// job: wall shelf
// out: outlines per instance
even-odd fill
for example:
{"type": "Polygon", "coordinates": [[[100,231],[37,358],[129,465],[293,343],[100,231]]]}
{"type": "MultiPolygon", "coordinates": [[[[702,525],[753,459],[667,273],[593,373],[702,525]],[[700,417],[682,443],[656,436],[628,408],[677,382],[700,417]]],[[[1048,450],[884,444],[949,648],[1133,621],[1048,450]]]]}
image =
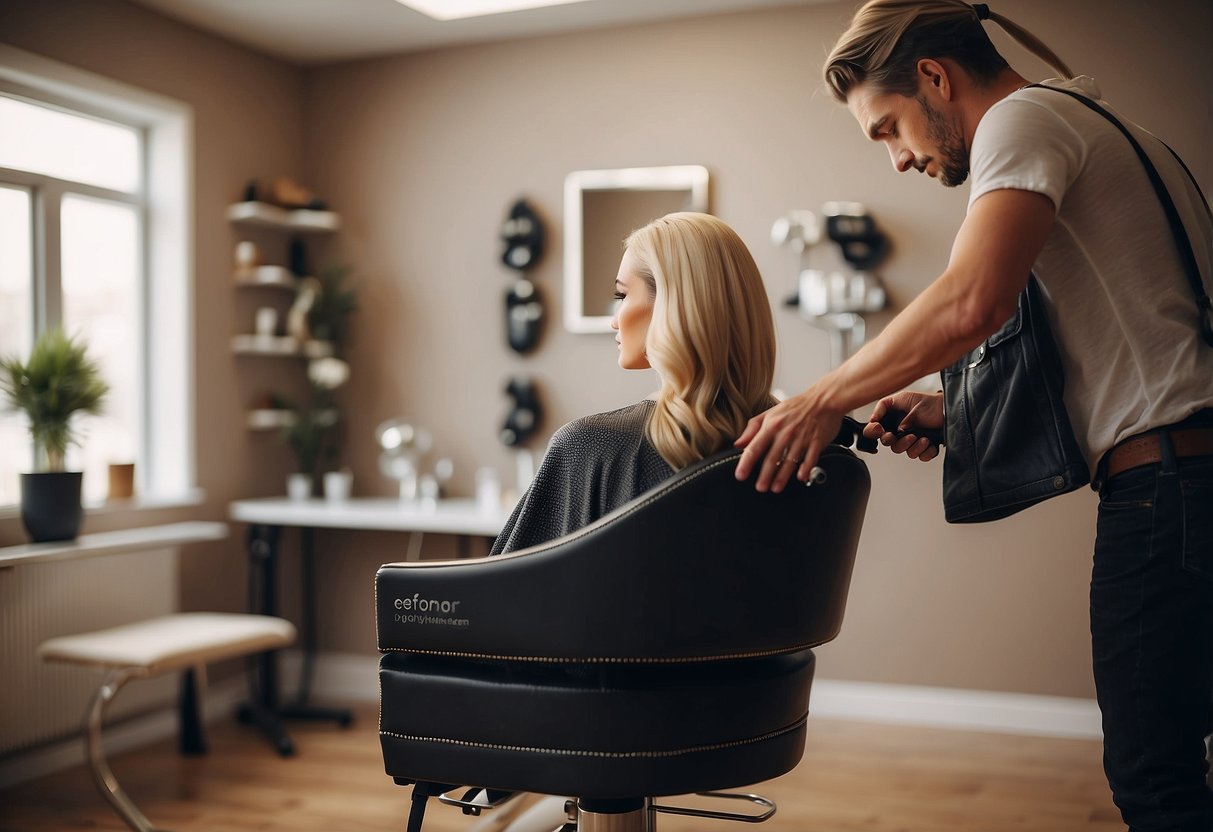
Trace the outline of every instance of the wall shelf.
{"type": "Polygon", "coordinates": [[[261,202],[241,202],[230,205],[227,210],[227,219],[234,224],[265,227],[281,230],[299,232],[334,232],[340,229],[340,216],[334,212],[305,209],[287,209],[261,202]]]}
{"type": "MultiPolygon", "coordinates": [[[[278,430],[292,427],[297,421],[297,415],[294,411],[285,409],[266,408],[250,410],[246,415],[246,425],[249,430],[278,430]]],[[[336,422],[338,414],[336,410],[322,411],[324,415],[324,421],[336,422]]]]}
{"type": "MultiPolygon", "coordinates": [[[[228,205],[225,217],[233,227],[254,228],[292,235],[336,232],[341,224],[339,215],[333,212],[301,209],[289,210],[263,202],[247,201],[228,205]]],[[[309,339],[303,341],[293,336],[242,333],[232,336],[230,346],[232,353],[239,356],[304,359],[328,358],[336,353],[332,342],[309,339]]],[[[272,302],[270,309],[281,312],[282,295],[294,296],[304,278],[294,274],[291,269],[280,265],[267,264],[248,267],[237,266],[232,275],[233,286],[238,290],[270,290],[270,294],[278,294],[279,298],[273,299],[264,294],[258,297],[272,302]]],[[[271,431],[287,429],[296,424],[298,417],[293,410],[282,408],[254,408],[245,411],[245,426],[248,431],[271,431]]],[[[338,417],[335,409],[330,413],[334,423],[338,417]]],[[[293,238],[291,246],[302,245],[301,241],[293,238]]]]}
{"type": "Polygon", "coordinates": [[[251,334],[239,334],[232,337],[231,346],[233,353],[244,355],[283,356],[301,356],[307,358],[323,358],[333,355],[333,345],[326,341],[309,340],[302,342],[292,336],[270,336],[251,334]]]}
{"type": "Polygon", "coordinates": [[[233,279],[236,285],[244,287],[267,287],[279,289],[284,289],[294,292],[298,283],[304,278],[297,278],[285,267],[273,265],[263,265],[244,271],[234,272],[233,279]]]}

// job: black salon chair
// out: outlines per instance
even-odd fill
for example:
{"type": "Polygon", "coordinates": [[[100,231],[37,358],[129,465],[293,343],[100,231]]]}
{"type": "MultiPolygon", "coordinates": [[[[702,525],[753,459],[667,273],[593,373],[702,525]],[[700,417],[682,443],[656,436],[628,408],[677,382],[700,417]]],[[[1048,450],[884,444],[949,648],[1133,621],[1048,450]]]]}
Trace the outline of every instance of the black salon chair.
{"type": "Polygon", "coordinates": [[[830,445],[822,455],[811,486],[793,484],[780,494],[761,494],[733,477],[738,451],[727,451],[688,467],[671,480],[582,530],[544,545],[490,559],[384,564],[376,578],[377,632],[381,651],[381,740],[386,772],[402,785],[415,784],[410,832],[419,829],[427,795],[438,794],[472,814],[516,791],[571,796],[569,830],[651,830],[658,811],[753,820],[772,815],[775,806],[763,798],[744,796],[768,809],[761,816],[660,807],[652,798],[745,786],[791,771],[803,754],[815,647],[838,635],[870,485],[867,467],[850,449],[830,445]]]}

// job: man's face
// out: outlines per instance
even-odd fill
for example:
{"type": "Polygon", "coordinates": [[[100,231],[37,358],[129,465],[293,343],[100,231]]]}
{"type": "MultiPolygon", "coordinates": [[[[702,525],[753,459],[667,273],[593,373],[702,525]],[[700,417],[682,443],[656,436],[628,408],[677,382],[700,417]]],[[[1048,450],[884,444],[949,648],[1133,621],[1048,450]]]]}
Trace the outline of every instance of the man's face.
{"type": "Polygon", "coordinates": [[[866,136],[887,146],[893,164],[898,173],[913,169],[938,179],[947,187],[956,187],[966,181],[969,171],[969,156],[959,119],[933,104],[928,93],[924,92],[913,98],[894,93],[879,93],[861,85],[852,90],[848,98],[848,106],[866,136]]]}

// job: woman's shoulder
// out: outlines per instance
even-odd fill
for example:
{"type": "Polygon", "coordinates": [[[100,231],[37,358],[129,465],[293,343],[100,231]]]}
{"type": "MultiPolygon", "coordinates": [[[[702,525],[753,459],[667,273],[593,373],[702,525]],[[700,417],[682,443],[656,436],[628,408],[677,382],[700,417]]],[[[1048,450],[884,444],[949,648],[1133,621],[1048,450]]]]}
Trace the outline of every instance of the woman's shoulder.
{"type": "Polygon", "coordinates": [[[552,443],[584,443],[597,444],[625,437],[630,438],[643,434],[649,416],[654,406],[654,402],[650,400],[644,400],[615,410],[580,417],[565,424],[553,436],[552,443]]]}
{"type": "Polygon", "coordinates": [[[654,405],[649,399],[614,410],[580,417],[565,424],[554,434],[550,442],[548,454],[555,452],[562,456],[574,456],[581,459],[617,457],[624,449],[636,449],[643,443],[647,422],[654,405]]]}

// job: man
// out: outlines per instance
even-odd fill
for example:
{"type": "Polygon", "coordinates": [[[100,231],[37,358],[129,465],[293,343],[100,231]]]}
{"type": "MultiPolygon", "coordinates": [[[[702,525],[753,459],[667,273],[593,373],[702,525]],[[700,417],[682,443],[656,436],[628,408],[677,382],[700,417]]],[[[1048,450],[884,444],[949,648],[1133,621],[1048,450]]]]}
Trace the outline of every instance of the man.
{"type": "MultiPolygon", "coordinates": [[[[1091,586],[1091,621],[1096,688],[1104,723],[1105,767],[1115,800],[1132,832],[1151,830],[1213,831],[1213,795],[1207,786],[1204,744],[1213,715],[1213,349],[1201,336],[1210,310],[1200,311],[1170,228],[1139,159],[1118,128],[1065,93],[1032,87],[1004,61],[985,35],[982,20],[992,20],[1070,80],[1051,82],[1105,105],[1092,78],[1073,78],[1067,67],[1034,37],[988,7],[951,0],[872,0],[862,7],[826,62],[825,77],[833,95],[848,106],[867,138],[885,144],[897,172],[920,171],[952,188],[972,178],[969,206],[944,272],[857,355],[800,393],[752,420],[736,443],[746,448],[736,469],[739,480],[757,471],[757,490],[782,490],[793,477],[805,482],[822,448],[836,433],[843,413],[879,399],[866,433],[912,458],[931,460],[939,450],[912,430],[944,426],[942,396],[893,392],[956,361],[1008,321],[1032,272],[1042,287],[1066,372],[1066,409],[1101,496],[1091,586]],[[896,435],[876,424],[890,409],[907,413],[896,435]]],[[[1161,143],[1142,129],[1128,125],[1162,176],[1189,237],[1206,296],[1213,267],[1213,220],[1195,183],[1161,143]]]]}

